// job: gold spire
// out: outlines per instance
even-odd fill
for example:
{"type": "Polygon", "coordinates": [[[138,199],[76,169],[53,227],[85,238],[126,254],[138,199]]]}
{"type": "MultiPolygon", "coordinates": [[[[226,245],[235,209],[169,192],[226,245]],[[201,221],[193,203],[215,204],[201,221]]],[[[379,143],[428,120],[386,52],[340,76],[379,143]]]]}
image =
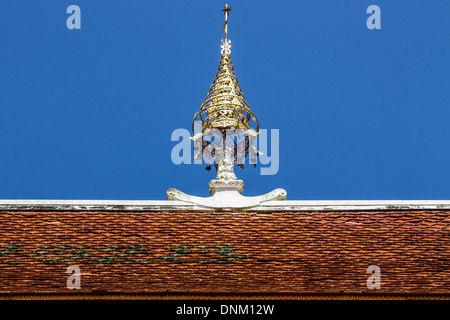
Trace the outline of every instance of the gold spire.
{"type": "Polygon", "coordinates": [[[228,20],[229,12],[232,11],[231,7],[227,6],[229,5],[227,4],[225,5],[225,9],[221,10],[224,12],[225,18],[225,23],[223,29],[223,31],[225,35],[225,39],[227,38],[227,34],[228,28],[227,30],[228,20]]]}
{"type": "Polygon", "coordinates": [[[252,129],[251,122],[255,124],[257,133],[259,130],[259,126],[257,118],[252,112],[242,93],[232,65],[230,56],[231,52],[231,41],[227,39],[227,32],[228,16],[231,9],[227,4],[224,9],[225,19],[225,24],[223,28],[225,38],[221,40],[221,57],[219,67],[209,91],[206,96],[205,102],[202,103],[200,110],[194,117],[193,130],[194,133],[194,124],[196,120],[201,120],[202,124],[202,133],[209,129],[215,128],[220,130],[233,129],[241,129],[245,130],[252,129]]]}
{"type": "Polygon", "coordinates": [[[252,112],[242,93],[236,77],[230,56],[231,41],[227,39],[228,16],[231,9],[226,5],[224,10],[225,22],[223,29],[225,36],[221,41],[221,57],[218,70],[205,100],[201,105],[200,111],[195,115],[192,127],[194,145],[193,149],[197,151],[193,159],[207,162],[205,170],[211,171],[212,166],[208,160],[212,160],[216,169],[216,179],[209,182],[211,197],[207,198],[188,195],[176,189],[172,188],[167,191],[167,199],[188,202],[207,207],[218,208],[246,208],[256,206],[265,201],[286,199],[286,190],[278,189],[261,196],[247,197],[241,195],[244,184],[243,180],[238,180],[234,172],[235,165],[245,170],[246,159],[256,167],[257,163],[257,157],[262,153],[257,150],[255,141],[259,132],[259,125],[256,117],[252,112]],[[201,121],[201,132],[196,132],[196,120],[201,121]]]}

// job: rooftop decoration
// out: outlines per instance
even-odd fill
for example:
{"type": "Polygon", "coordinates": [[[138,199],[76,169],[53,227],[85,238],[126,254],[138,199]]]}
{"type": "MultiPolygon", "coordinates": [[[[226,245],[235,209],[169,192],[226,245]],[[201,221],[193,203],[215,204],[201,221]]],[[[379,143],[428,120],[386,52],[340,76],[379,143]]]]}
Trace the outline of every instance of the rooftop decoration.
{"type": "Polygon", "coordinates": [[[221,57],[218,70],[199,112],[195,114],[192,126],[194,148],[197,152],[193,159],[203,159],[207,161],[206,169],[211,171],[211,163],[215,166],[217,177],[209,183],[211,197],[205,198],[188,195],[176,189],[171,188],[167,192],[167,199],[196,203],[203,206],[221,208],[251,207],[270,200],[286,200],[286,190],[278,189],[264,195],[253,197],[242,196],[244,181],[238,180],[234,172],[234,165],[245,169],[244,164],[247,160],[256,167],[257,158],[260,153],[255,146],[255,140],[259,133],[259,123],[255,115],[251,110],[241,90],[231,62],[231,42],[228,38],[228,19],[231,9],[227,4],[223,10],[225,17],[225,23],[223,29],[224,37],[221,41],[221,57]],[[196,123],[200,127],[197,132],[196,123]]]}

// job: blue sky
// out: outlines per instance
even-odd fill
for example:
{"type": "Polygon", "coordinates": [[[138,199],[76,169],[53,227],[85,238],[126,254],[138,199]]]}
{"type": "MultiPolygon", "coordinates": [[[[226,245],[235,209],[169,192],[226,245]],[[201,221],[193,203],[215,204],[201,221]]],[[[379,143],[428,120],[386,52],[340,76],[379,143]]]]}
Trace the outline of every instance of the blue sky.
{"type": "MultiPolygon", "coordinates": [[[[3,2],[0,17],[0,199],[165,199],[165,191],[172,186],[191,194],[208,196],[208,181],[215,177],[200,165],[176,165],[171,162],[171,132],[178,128],[190,128],[192,120],[214,77],[220,58],[224,1],[142,1],[58,0],[24,1],[3,2]],[[81,7],[81,30],[68,30],[66,9],[71,3],[81,7]]],[[[450,199],[450,25],[448,21],[450,1],[376,0],[230,1],[229,37],[232,42],[232,59],[239,82],[247,101],[259,120],[261,128],[280,130],[280,170],[275,176],[261,176],[258,169],[236,170],[237,176],[245,180],[244,195],[257,195],[279,187],[287,189],[289,200],[344,199],[450,199]],[[366,28],[367,7],[373,3],[381,7],[381,31],[366,28]]]]}

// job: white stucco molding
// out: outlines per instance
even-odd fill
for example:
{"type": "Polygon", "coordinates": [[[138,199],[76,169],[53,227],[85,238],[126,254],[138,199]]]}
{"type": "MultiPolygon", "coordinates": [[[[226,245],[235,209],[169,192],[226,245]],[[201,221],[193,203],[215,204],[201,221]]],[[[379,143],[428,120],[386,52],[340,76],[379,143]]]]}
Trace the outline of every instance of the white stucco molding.
{"type": "MultiPolygon", "coordinates": [[[[204,207],[196,204],[180,201],[154,200],[0,200],[0,211],[136,211],[140,212],[147,211],[217,211],[218,209],[204,207]]],[[[315,200],[311,201],[307,200],[284,200],[282,201],[272,201],[264,202],[254,207],[241,209],[231,208],[225,208],[219,210],[240,211],[259,211],[263,212],[278,211],[353,211],[376,210],[450,210],[450,200],[315,200]]]]}
{"type": "MultiPolygon", "coordinates": [[[[257,207],[263,203],[278,200],[285,200],[287,196],[286,190],[279,188],[263,195],[250,197],[241,195],[242,186],[238,184],[234,185],[226,184],[222,181],[213,180],[209,183],[213,192],[211,197],[200,197],[186,194],[176,189],[172,188],[167,191],[167,199],[181,201],[191,203],[198,206],[216,209],[232,208],[237,209],[241,209],[257,207]],[[217,183],[213,184],[216,181],[217,183]]],[[[239,181],[235,179],[232,183],[239,181]]]]}

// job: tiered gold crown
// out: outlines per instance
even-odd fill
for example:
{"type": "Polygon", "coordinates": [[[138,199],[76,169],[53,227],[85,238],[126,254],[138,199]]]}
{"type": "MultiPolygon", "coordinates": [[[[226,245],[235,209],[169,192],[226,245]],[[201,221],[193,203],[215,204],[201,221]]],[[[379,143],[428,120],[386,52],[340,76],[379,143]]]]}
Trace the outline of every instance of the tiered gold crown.
{"type": "Polygon", "coordinates": [[[221,130],[232,129],[240,129],[245,130],[252,129],[252,121],[254,124],[257,133],[259,130],[259,125],[256,117],[251,110],[243,95],[234,71],[230,56],[231,41],[227,39],[227,20],[230,9],[227,4],[224,11],[225,13],[225,23],[224,28],[225,38],[221,40],[222,42],[221,58],[218,70],[205,100],[201,105],[200,111],[195,115],[192,128],[194,133],[194,122],[200,120],[202,124],[202,133],[209,129],[217,129],[221,130]]]}

